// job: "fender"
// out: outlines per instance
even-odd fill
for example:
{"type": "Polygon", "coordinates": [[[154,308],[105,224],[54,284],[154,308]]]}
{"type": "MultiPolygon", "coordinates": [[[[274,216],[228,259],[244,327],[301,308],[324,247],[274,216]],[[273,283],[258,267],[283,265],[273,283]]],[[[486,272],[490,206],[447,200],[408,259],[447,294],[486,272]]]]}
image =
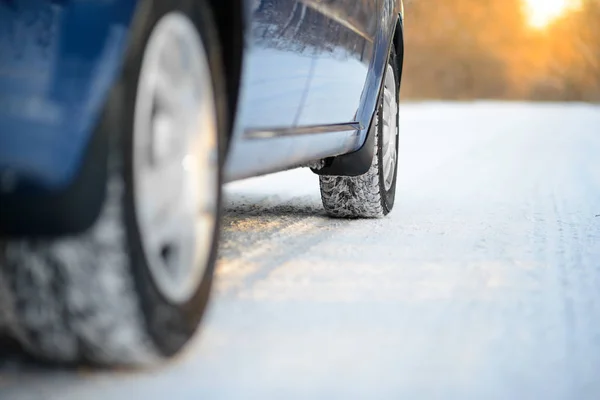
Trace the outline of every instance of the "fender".
{"type": "Polygon", "coordinates": [[[110,107],[105,107],[115,81],[121,70],[129,42],[130,27],[139,16],[138,0],[89,0],[85,2],[66,0],[4,1],[0,3],[0,66],[4,67],[0,80],[0,101],[12,107],[0,107],[0,229],[0,236],[28,236],[65,235],[79,233],[90,227],[99,215],[105,195],[109,138],[99,121],[107,121],[110,107]],[[38,21],[25,30],[9,28],[23,23],[23,19],[38,21]],[[33,104],[43,104],[48,112],[38,112],[40,108],[31,108],[33,104]],[[19,76],[19,70],[26,71],[32,76],[19,76]],[[17,37],[15,31],[25,37],[17,37]],[[30,107],[18,107],[19,103],[30,107]]]}

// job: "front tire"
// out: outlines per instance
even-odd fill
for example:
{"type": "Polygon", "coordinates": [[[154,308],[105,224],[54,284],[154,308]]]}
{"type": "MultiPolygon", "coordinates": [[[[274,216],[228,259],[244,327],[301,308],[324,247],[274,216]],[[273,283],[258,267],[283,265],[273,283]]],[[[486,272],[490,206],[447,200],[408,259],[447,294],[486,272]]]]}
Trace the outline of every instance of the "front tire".
{"type": "Polygon", "coordinates": [[[320,183],[322,203],[329,216],[340,218],[378,218],[383,217],[390,213],[394,206],[396,189],[398,154],[398,105],[399,79],[395,53],[392,49],[384,77],[382,89],[378,106],[371,123],[371,134],[375,135],[375,150],[373,159],[370,169],[363,175],[354,177],[342,176],[320,176],[320,183]]]}
{"type": "Polygon", "coordinates": [[[174,356],[194,336],[208,300],[216,255],[220,211],[222,156],[221,116],[224,112],[218,96],[222,87],[215,31],[207,8],[199,1],[151,2],[128,53],[123,75],[112,90],[98,133],[112,136],[108,162],[107,190],[102,211],[92,228],[80,235],[66,238],[10,241],[5,243],[0,264],[0,281],[5,281],[14,318],[10,329],[27,350],[36,356],[56,362],[114,365],[141,365],[153,363],[174,356]]]}

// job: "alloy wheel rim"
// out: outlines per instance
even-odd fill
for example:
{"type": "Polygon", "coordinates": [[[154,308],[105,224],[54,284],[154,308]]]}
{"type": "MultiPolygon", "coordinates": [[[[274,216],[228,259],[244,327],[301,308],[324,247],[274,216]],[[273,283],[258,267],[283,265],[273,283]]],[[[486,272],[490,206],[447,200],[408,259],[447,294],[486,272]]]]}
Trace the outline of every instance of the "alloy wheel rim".
{"type": "Polygon", "coordinates": [[[192,21],[179,11],[165,14],[157,23],[149,37],[142,61],[137,91],[134,120],[133,170],[135,211],[144,255],[156,287],[165,298],[174,303],[184,303],[192,297],[201,283],[209,261],[216,223],[218,196],[218,172],[217,125],[211,74],[203,43],[192,21]]]}
{"type": "Polygon", "coordinates": [[[396,172],[398,132],[398,113],[397,88],[394,70],[392,66],[388,65],[385,76],[383,99],[383,110],[381,118],[383,125],[382,129],[383,137],[382,151],[383,173],[384,186],[386,191],[390,190],[393,184],[396,172]]]}

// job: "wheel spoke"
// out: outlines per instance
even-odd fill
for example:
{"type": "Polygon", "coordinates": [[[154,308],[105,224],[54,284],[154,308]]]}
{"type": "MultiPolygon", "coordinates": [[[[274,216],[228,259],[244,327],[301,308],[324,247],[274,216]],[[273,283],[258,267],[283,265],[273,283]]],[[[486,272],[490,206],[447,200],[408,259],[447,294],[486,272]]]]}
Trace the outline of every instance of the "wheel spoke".
{"type": "Polygon", "coordinates": [[[390,155],[391,147],[389,143],[390,141],[389,139],[389,135],[383,135],[388,137],[388,139],[386,140],[384,140],[383,151],[383,156],[384,162],[390,161],[389,160],[390,155]]]}
{"type": "Polygon", "coordinates": [[[180,168],[174,161],[170,165],[157,168],[146,168],[137,174],[138,196],[143,196],[147,199],[141,202],[140,212],[143,212],[144,220],[148,222],[148,229],[154,229],[157,219],[170,208],[178,208],[180,202],[182,198],[182,183],[180,168]]]}
{"type": "Polygon", "coordinates": [[[160,107],[168,109],[170,111],[177,111],[180,106],[180,97],[179,88],[172,81],[169,76],[158,71],[156,71],[149,79],[153,81],[155,90],[154,96],[160,107]]]}

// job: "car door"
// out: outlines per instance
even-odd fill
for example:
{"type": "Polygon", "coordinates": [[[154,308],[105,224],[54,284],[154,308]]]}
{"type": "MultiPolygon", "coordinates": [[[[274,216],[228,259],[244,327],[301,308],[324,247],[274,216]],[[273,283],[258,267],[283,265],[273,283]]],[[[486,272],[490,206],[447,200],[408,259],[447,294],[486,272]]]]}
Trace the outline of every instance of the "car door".
{"type": "Polygon", "coordinates": [[[243,64],[241,80],[240,95],[234,129],[225,172],[226,181],[248,177],[279,170],[291,162],[289,156],[294,150],[294,143],[289,140],[279,140],[267,143],[263,140],[254,140],[253,136],[269,133],[269,136],[277,136],[277,133],[292,131],[296,125],[307,88],[314,61],[312,48],[304,43],[309,25],[304,23],[306,6],[300,0],[245,0],[248,14],[245,36],[243,64]]]}
{"type": "MultiPolygon", "coordinates": [[[[345,123],[362,119],[357,114],[363,102],[363,97],[368,98],[375,97],[366,92],[378,87],[375,82],[380,74],[369,74],[370,66],[373,59],[376,43],[383,43],[387,40],[376,40],[384,16],[384,5],[391,0],[304,0],[311,13],[316,14],[307,19],[314,25],[311,29],[318,32],[319,42],[315,47],[313,71],[297,125],[315,126],[345,123]]],[[[371,116],[362,116],[368,121],[371,116]]]]}
{"type": "Polygon", "coordinates": [[[302,17],[302,3],[298,0],[246,0],[250,2],[251,24],[247,33],[241,96],[241,107],[238,123],[246,130],[266,130],[292,127],[295,124],[308,81],[312,63],[311,55],[304,50],[300,40],[302,25],[297,23],[302,17]]]}

